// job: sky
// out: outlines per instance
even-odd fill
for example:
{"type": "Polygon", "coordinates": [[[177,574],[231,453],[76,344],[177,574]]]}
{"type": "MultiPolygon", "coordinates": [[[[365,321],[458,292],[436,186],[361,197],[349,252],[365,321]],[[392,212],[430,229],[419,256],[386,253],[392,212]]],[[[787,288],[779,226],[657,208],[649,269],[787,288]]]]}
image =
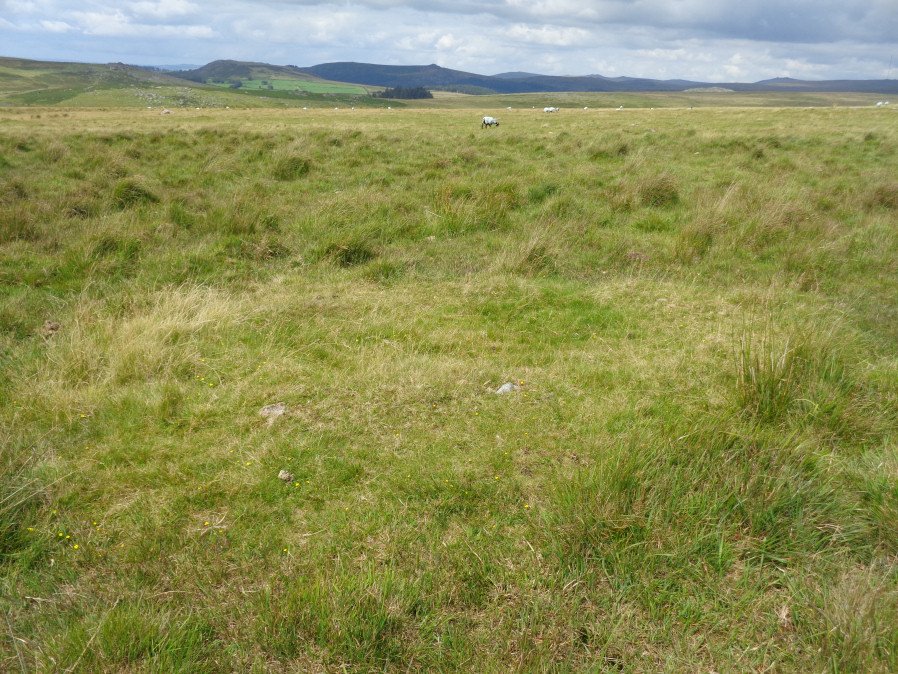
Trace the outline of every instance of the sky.
{"type": "Polygon", "coordinates": [[[0,0],[0,56],[99,63],[118,62],[146,65],[203,64],[220,58],[306,66],[338,60],[400,65],[435,64],[482,74],[519,71],[558,75],[592,74],[724,82],[748,82],[774,77],[809,79],[865,79],[898,78],[898,0],[410,0],[357,0],[353,1],[283,0],[0,0]]]}

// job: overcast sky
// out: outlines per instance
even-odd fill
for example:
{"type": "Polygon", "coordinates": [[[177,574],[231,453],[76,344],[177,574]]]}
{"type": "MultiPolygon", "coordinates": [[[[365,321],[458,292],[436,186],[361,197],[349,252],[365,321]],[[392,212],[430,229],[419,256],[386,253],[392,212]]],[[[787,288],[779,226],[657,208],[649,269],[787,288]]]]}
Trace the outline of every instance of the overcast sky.
{"type": "Polygon", "coordinates": [[[348,2],[297,0],[0,0],[0,55],[42,59],[143,64],[203,63],[224,58],[304,66],[336,60],[405,65],[430,63],[485,74],[516,70],[563,75],[597,74],[718,81],[751,81],[780,76],[813,79],[898,77],[898,0],[410,0],[359,0],[348,2]]]}

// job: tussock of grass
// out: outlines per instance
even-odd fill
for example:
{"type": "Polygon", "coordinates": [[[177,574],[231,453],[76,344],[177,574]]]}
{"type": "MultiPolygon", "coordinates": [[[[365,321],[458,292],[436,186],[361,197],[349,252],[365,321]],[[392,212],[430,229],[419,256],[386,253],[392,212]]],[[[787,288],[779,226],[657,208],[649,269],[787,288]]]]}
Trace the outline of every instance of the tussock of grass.
{"type": "Polygon", "coordinates": [[[32,456],[25,452],[22,447],[16,447],[20,439],[3,435],[5,450],[0,453],[0,522],[0,569],[8,568],[18,559],[24,559],[26,565],[30,564],[34,555],[29,553],[32,546],[32,536],[27,525],[46,497],[45,486],[40,478],[35,475],[32,456]]]}
{"type": "Polygon", "coordinates": [[[535,235],[521,246],[511,249],[507,253],[501,260],[501,268],[507,271],[527,276],[537,276],[555,273],[558,269],[559,263],[558,257],[560,253],[551,238],[543,233],[535,235]]]}
{"type": "Polygon", "coordinates": [[[14,241],[35,241],[40,239],[40,232],[33,220],[33,215],[30,209],[23,204],[16,204],[12,206],[4,206],[4,221],[0,237],[0,243],[6,243],[14,241]]]}
{"type": "Polygon", "coordinates": [[[528,189],[527,196],[529,202],[533,204],[538,204],[543,202],[550,196],[558,191],[558,185],[554,183],[545,183],[533,186],[528,189]]]}
{"type": "Polygon", "coordinates": [[[705,257],[713,246],[717,228],[714,223],[709,221],[707,217],[700,216],[697,220],[688,224],[681,228],[676,243],[676,256],[682,261],[688,263],[705,257]]]}
{"type": "Polygon", "coordinates": [[[290,156],[282,159],[277,162],[273,171],[273,175],[277,180],[286,181],[295,180],[308,174],[311,166],[309,161],[303,157],[295,156],[290,156]]]}
{"type": "Polygon", "coordinates": [[[154,203],[158,202],[159,198],[136,180],[132,179],[123,179],[115,184],[112,195],[115,205],[119,208],[124,209],[141,204],[154,203]]]}
{"type": "Polygon", "coordinates": [[[871,206],[891,209],[898,209],[898,183],[887,183],[879,185],[872,189],[869,199],[871,206]]]}
{"type": "Polygon", "coordinates": [[[630,153],[631,147],[629,143],[625,141],[619,141],[617,142],[612,142],[605,146],[598,146],[592,147],[589,151],[589,158],[594,161],[598,161],[613,158],[625,157],[630,153]]]}
{"type": "Polygon", "coordinates": [[[395,261],[387,260],[377,260],[366,267],[365,274],[366,278],[381,283],[393,283],[404,277],[406,270],[402,264],[395,261]]]}
{"type": "Polygon", "coordinates": [[[66,199],[63,213],[68,217],[81,219],[85,219],[95,217],[100,214],[102,207],[100,199],[92,195],[88,196],[78,193],[79,194],[69,195],[66,199]]]}
{"type": "Polygon", "coordinates": [[[346,268],[364,264],[376,258],[378,253],[367,239],[359,237],[352,237],[333,242],[324,247],[321,254],[325,258],[332,260],[341,267],[346,268]]]}
{"type": "Polygon", "coordinates": [[[763,336],[760,340],[747,333],[740,340],[738,377],[739,376],[740,403],[748,412],[766,420],[774,420],[784,416],[797,399],[803,386],[809,363],[805,360],[802,345],[792,343],[787,339],[780,344],[773,342],[770,336],[763,336]]]}
{"type": "Polygon", "coordinates": [[[638,194],[642,205],[650,207],[668,207],[677,204],[680,198],[678,188],[675,180],[672,176],[666,175],[662,175],[650,178],[638,185],[638,194]]]}
{"type": "Polygon", "coordinates": [[[805,328],[784,337],[775,337],[769,331],[758,335],[750,332],[744,333],[740,339],[738,363],[738,385],[740,406],[746,411],[762,420],[773,421],[782,419],[791,411],[799,407],[804,414],[816,415],[822,413],[837,414],[848,402],[854,388],[847,368],[832,341],[822,330],[805,328]]]}

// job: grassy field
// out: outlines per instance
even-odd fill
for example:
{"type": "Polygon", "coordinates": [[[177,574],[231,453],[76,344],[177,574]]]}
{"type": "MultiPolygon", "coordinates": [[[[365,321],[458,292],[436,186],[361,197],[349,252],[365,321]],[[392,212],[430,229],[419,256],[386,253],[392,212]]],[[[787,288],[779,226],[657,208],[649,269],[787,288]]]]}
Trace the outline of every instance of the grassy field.
{"type": "Polygon", "coordinates": [[[546,116],[496,98],[475,109],[331,110],[179,110],[172,116],[137,110],[0,109],[0,554],[0,670],[93,672],[536,671],[896,671],[898,661],[898,109],[796,108],[570,110],[546,116]],[[480,130],[481,114],[500,116],[500,128],[480,130]],[[278,402],[286,413],[265,420],[259,410],[278,402]]]}
{"type": "Polygon", "coordinates": [[[738,107],[742,108],[761,107],[857,107],[874,106],[877,101],[883,100],[883,95],[859,93],[751,93],[729,92],[626,93],[562,92],[470,96],[446,92],[434,91],[434,99],[414,101],[415,106],[468,109],[472,107],[489,107],[499,109],[541,109],[547,106],[558,106],[564,109],[577,108],[677,108],[738,107]]]}
{"type": "MultiPolygon", "coordinates": [[[[347,84],[335,82],[312,81],[296,79],[276,78],[266,79],[244,79],[240,80],[243,89],[252,90],[269,90],[299,93],[303,92],[326,94],[332,93],[356,95],[367,95],[367,89],[361,85],[347,84]]],[[[227,82],[217,85],[226,87],[230,86],[227,82]]]]}

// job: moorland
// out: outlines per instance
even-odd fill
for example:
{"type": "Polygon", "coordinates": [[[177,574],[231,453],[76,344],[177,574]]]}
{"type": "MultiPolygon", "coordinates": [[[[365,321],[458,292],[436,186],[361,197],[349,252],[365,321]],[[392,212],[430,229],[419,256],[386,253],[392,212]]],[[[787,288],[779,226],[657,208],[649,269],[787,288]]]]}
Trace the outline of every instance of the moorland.
{"type": "Polygon", "coordinates": [[[746,94],[742,104],[645,104],[645,95],[574,95],[577,105],[545,116],[542,96],[446,97],[387,110],[328,106],[257,107],[261,97],[207,87],[232,109],[185,104],[171,112],[116,105],[121,88],[102,89],[103,104],[0,107],[0,610],[4,615],[0,667],[5,671],[894,671],[898,666],[898,117],[860,94],[822,108],[820,98],[746,94]],[[500,128],[480,129],[482,114],[500,117],[500,128]],[[284,414],[265,418],[259,411],[279,403],[284,414]]]}

